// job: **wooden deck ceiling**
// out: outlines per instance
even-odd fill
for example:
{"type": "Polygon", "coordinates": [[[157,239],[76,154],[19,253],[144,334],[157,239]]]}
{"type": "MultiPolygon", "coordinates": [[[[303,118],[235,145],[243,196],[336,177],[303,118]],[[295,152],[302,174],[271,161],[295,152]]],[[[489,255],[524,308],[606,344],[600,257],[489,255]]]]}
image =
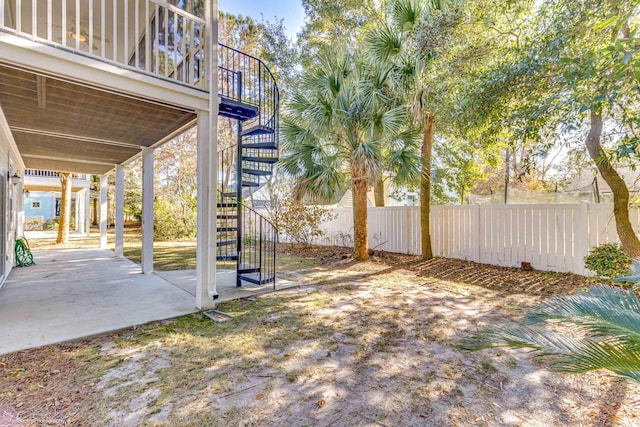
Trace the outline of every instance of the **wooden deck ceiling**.
{"type": "Polygon", "coordinates": [[[194,112],[145,100],[137,99],[29,72],[0,65],[0,105],[27,168],[79,173],[102,174],[138,155],[143,147],[154,146],[194,122],[196,116],[194,112]]]}

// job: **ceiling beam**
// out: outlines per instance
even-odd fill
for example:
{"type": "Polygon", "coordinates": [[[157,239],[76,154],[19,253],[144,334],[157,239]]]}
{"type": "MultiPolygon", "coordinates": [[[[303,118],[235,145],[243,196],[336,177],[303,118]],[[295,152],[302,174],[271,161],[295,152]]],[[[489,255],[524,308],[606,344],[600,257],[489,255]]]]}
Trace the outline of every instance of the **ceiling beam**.
{"type": "Polygon", "coordinates": [[[121,147],[140,150],[143,146],[138,145],[109,140],[81,136],[66,134],[55,132],[50,132],[42,130],[18,127],[10,127],[11,131],[14,132],[46,136],[54,138],[61,138],[74,140],[91,143],[121,147]]]}
{"type": "Polygon", "coordinates": [[[30,158],[42,160],[60,161],[78,163],[96,165],[115,166],[115,163],[95,161],[83,160],[76,159],[63,157],[45,156],[39,155],[23,154],[22,157],[25,158],[30,158]]]}

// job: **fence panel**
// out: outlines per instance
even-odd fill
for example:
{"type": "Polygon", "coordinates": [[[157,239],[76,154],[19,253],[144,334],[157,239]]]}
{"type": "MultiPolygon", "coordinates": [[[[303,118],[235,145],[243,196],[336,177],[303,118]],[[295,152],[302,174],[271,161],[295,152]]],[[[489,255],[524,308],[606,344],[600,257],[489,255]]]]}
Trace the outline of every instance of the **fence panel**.
{"type": "MultiPolygon", "coordinates": [[[[440,205],[431,207],[431,236],[434,255],[451,258],[455,258],[508,267],[519,267],[522,262],[529,262],[535,269],[588,274],[583,259],[590,249],[601,244],[619,242],[616,231],[612,204],[561,204],[537,205],[466,205],[462,206],[440,205]]],[[[420,206],[372,208],[368,209],[368,225],[369,247],[385,251],[418,255],[421,253],[420,206]]],[[[333,218],[320,226],[325,234],[313,243],[321,245],[353,246],[353,216],[351,208],[332,209],[333,218]]],[[[631,209],[630,216],[634,229],[638,231],[640,224],[640,209],[631,209]]]]}

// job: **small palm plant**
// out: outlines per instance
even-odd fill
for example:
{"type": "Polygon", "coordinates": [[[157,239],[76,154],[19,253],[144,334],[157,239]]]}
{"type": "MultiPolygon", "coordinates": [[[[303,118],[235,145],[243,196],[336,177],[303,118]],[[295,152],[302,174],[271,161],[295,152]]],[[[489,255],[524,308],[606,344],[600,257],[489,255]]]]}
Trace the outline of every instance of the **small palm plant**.
{"type": "Polygon", "coordinates": [[[522,324],[509,327],[491,328],[464,339],[459,343],[459,347],[471,351],[495,347],[532,348],[540,358],[554,371],[570,373],[581,373],[601,368],[640,383],[640,300],[634,290],[602,285],[589,287],[588,292],[580,292],[576,294],[553,297],[543,302],[525,316],[522,324]],[[550,328],[554,323],[562,323],[566,328],[550,328]]]}

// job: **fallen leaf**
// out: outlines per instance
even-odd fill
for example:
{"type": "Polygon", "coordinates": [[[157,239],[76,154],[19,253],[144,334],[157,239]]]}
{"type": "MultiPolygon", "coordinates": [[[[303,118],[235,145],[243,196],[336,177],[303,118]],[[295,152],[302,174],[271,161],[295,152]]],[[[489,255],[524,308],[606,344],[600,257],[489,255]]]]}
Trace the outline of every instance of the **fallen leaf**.
{"type": "Polygon", "coordinates": [[[283,358],[286,359],[290,358],[290,355],[288,354],[284,354],[283,358]]]}
{"type": "Polygon", "coordinates": [[[265,396],[262,394],[257,394],[256,397],[257,400],[261,399],[265,396]]]}
{"type": "Polygon", "coordinates": [[[318,408],[320,408],[324,406],[325,402],[325,401],[326,400],[322,399],[318,401],[317,400],[316,404],[318,408]]]}

